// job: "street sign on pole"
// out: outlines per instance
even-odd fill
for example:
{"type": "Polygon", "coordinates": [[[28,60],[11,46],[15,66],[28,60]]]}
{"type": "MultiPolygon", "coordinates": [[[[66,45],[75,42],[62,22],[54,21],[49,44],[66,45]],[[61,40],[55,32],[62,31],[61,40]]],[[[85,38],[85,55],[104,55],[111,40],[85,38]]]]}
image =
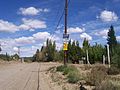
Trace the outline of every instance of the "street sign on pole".
{"type": "Polygon", "coordinates": [[[68,43],[64,43],[63,48],[64,51],[68,50],[68,43]]]}

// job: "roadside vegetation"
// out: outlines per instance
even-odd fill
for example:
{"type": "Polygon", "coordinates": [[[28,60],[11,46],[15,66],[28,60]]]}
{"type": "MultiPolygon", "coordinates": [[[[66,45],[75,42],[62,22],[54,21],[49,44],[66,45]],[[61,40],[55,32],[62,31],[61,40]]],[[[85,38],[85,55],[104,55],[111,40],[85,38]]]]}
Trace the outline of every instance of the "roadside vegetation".
{"type": "Polygon", "coordinates": [[[76,83],[81,79],[80,76],[79,72],[77,68],[73,66],[65,66],[61,65],[63,66],[58,66],[57,69],[57,71],[62,72],[64,74],[62,75],[66,75],[69,83],[76,83]]]}

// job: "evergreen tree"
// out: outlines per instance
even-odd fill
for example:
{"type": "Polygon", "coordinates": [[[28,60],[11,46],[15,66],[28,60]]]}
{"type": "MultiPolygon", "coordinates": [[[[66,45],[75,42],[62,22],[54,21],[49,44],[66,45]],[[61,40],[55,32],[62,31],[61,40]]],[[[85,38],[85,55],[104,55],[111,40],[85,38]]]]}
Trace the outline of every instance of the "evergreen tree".
{"type": "Polygon", "coordinates": [[[34,56],[34,61],[40,62],[38,61],[40,61],[39,54],[39,49],[37,49],[36,54],[34,56]]]}
{"type": "Polygon", "coordinates": [[[109,45],[110,49],[110,54],[113,55],[115,51],[114,52],[115,47],[117,44],[117,42],[115,34],[114,28],[111,24],[111,26],[108,33],[107,44],[109,45]]]}
{"type": "Polygon", "coordinates": [[[77,41],[73,41],[71,44],[71,39],[68,44],[68,58],[71,62],[72,61],[73,64],[77,63],[78,65],[81,55],[80,56],[81,53],[81,48],[79,46],[79,42],[77,41]]]}
{"type": "MultiPolygon", "coordinates": [[[[86,59],[88,58],[87,57],[86,53],[88,49],[89,51],[90,46],[89,41],[85,38],[83,42],[83,50],[82,48],[83,52],[83,57],[86,57],[86,59]]],[[[87,60],[86,60],[85,59],[84,63],[87,64],[87,60]]]]}
{"type": "Polygon", "coordinates": [[[100,44],[95,43],[97,44],[89,48],[89,53],[90,63],[93,64],[96,62],[98,62],[102,63],[103,57],[104,54],[105,56],[105,47],[104,47],[100,44]]]}
{"type": "Polygon", "coordinates": [[[53,61],[55,56],[56,49],[56,45],[55,40],[53,43],[51,40],[47,39],[46,43],[47,43],[46,49],[47,57],[47,61],[53,61]]]}

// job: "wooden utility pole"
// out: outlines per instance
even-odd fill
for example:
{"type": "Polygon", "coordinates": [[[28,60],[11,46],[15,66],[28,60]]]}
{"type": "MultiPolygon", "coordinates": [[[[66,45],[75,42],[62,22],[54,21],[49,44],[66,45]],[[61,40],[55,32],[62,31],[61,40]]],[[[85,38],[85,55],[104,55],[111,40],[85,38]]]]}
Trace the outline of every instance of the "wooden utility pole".
{"type": "Polygon", "coordinates": [[[67,21],[68,9],[68,0],[65,0],[65,28],[63,36],[64,40],[65,38],[64,47],[64,65],[66,65],[67,61],[67,45],[68,47],[67,42],[68,37],[67,30],[67,21]]]}

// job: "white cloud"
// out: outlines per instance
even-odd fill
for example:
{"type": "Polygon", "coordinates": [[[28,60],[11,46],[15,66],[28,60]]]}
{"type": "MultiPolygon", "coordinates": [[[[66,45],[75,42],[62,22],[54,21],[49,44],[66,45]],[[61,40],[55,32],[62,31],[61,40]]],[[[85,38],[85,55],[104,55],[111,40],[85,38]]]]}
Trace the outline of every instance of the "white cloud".
{"type": "Polygon", "coordinates": [[[5,32],[14,32],[19,31],[19,28],[17,26],[10,22],[2,20],[0,20],[0,31],[5,32]]]}
{"type": "Polygon", "coordinates": [[[74,28],[70,27],[72,28],[68,28],[68,33],[80,33],[85,31],[85,29],[84,28],[80,28],[78,27],[74,28]]]}
{"type": "Polygon", "coordinates": [[[33,36],[35,39],[36,40],[45,40],[50,37],[50,33],[46,32],[39,32],[35,34],[33,34],[33,36]]]}
{"type": "Polygon", "coordinates": [[[55,35],[52,35],[48,38],[54,41],[57,41],[61,39],[59,37],[55,35]]]}
{"type": "Polygon", "coordinates": [[[116,13],[111,11],[103,10],[105,11],[102,11],[99,18],[103,21],[107,22],[112,21],[117,21],[118,19],[118,17],[116,13]]]}
{"type": "Polygon", "coordinates": [[[116,38],[119,42],[120,40],[120,36],[117,36],[116,38]]]}
{"type": "Polygon", "coordinates": [[[35,42],[34,38],[32,37],[22,37],[15,39],[15,42],[19,44],[31,44],[35,42]]]}
{"type": "Polygon", "coordinates": [[[88,40],[92,40],[92,36],[91,36],[86,33],[82,33],[80,36],[81,40],[82,39],[86,38],[88,40]]]}
{"type": "Polygon", "coordinates": [[[34,7],[30,7],[26,8],[20,8],[19,10],[22,15],[37,15],[41,10],[42,12],[42,9],[38,9],[34,7]]]}
{"type": "Polygon", "coordinates": [[[18,13],[19,13],[26,16],[27,15],[33,15],[31,16],[37,15],[41,12],[49,12],[50,10],[46,8],[44,9],[32,7],[27,7],[29,8],[20,8],[18,13]]]}
{"type": "Polygon", "coordinates": [[[18,47],[14,47],[13,50],[16,52],[18,52],[18,47]]]}
{"type": "Polygon", "coordinates": [[[46,22],[44,21],[39,20],[35,19],[27,19],[23,18],[22,20],[23,24],[19,25],[18,26],[14,24],[11,22],[6,21],[2,20],[0,20],[0,32],[12,32],[13,33],[17,31],[24,30],[35,31],[33,30],[38,29],[47,28],[46,22]]]}
{"type": "Polygon", "coordinates": [[[42,11],[47,12],[51,11],[50,10],[46,8],[42,11]]]}
{"type": "Polygon", "coordinates": [[[106,29],[95,33],[95,35],[100,36],[101,36],[106,39],[107,37],[108,31],[110,31],[106,29]]]}
{"type": "Polygon", "coordinates": [[[28,19],[24,18],[22,19],[23,23],[24,24],[22,24],[18,27],[21,29],[27,30],[30,29],[34,29],[47,28],[46,22],[44,21],[39,20],[35,19],[28,19]]]}

